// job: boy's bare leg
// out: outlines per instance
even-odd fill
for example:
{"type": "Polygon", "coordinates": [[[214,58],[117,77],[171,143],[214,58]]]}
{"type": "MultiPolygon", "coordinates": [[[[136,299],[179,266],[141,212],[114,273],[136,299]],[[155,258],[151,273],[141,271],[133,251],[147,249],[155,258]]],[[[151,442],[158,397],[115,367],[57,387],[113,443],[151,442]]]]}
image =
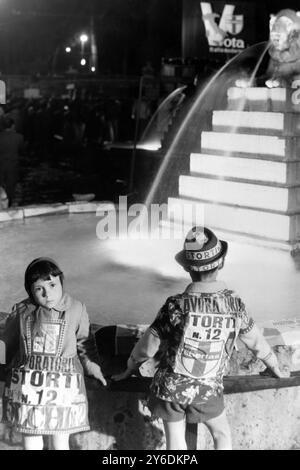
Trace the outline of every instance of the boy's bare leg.
{"type": "Polygon", "coordinates": [[[216,450],[232,450],[231,432],[229,424],[227,418],[225,409],[220,416],[210,419],[205,423],[212,435],[214,442],[214,446],[216,450]]]}
{"type": "Polygon", "coordinates": [[[24,443],[24,449],[27,450],[43,450],[44,443],[43,442],[43,438],[42,436],[32,435],[24,435],[23,439],[24,443]]]}
{"type": "Polygon", "coordinates": [[[187,447],[185,439],[185,430],[186,426],[185,419],[181,421],[171,422],[163,421],[166,439],[166,450],[187,450],[187,447]]]}
{"type": "Polygon", "coordinates": [[[57,435],[53,435],[52,438],[52,442],[53,450],[69,450],[69,434],[59,434],[57,435]]]}

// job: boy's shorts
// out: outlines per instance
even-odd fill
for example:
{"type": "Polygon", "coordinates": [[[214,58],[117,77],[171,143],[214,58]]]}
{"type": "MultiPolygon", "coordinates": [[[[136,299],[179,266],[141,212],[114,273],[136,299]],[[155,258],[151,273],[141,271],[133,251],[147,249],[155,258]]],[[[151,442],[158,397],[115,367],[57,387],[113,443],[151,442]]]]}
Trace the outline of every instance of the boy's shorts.
{"type": "Polygon", "coordinates": [[[220,415],[225,410],[223,393],[219,394],[220,395],[210,397],[208,400],[200,404],[190,404],[184,405],[177,403],[166,401],[151,395],[148,401],[148,406],[153,416],[168,422],[182,421],[186,416],[186,422],[191,423],[202,423],[207,421],[220,415]]]}

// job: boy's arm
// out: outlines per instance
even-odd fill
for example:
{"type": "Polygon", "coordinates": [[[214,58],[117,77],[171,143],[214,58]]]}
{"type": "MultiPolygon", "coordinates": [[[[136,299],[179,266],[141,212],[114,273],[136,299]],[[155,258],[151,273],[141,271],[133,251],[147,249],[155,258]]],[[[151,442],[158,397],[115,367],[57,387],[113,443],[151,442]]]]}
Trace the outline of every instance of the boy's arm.
{"type": "Polygon", "coordinates": [[[150,326],[139,340],[134,347],[127,362],[127,368],[123,373],[112,376],[113,379],[118,381],[123,380],[127,378],[135,372],[143,362],[154,356],[159,349],[161,341],[159,337],[153,329],[150,326]]]}
{"type": "Polygon", "coordinates": [[[280,378],[289,376],[291,374],[286,371],[280,370],[278,361],[276,356],[260,330],[257,326],[253,323],[250,330],[245,332],[242,331],[239,336],[240,340],[250,349],[254,352],[257,358],[261,359],[268,368],[275,376],[280,378]]]}
{"type": "Polygon", "coordinates": [[[181,323],[183,313],[179,302],[178,301],[177,296],[172,296],[167,299],[165,303],[159,311],[155,319],[135,346],[132,351],[127,363],[127,369],[122,373],[111,377],[115,380],[121,380],[130,376],[134,371],[138,371],[139,366],[148,359],[155,356],[156,353],[159,349],[162,339],[170,338],[175,332],[176,326],[181,323]]]}

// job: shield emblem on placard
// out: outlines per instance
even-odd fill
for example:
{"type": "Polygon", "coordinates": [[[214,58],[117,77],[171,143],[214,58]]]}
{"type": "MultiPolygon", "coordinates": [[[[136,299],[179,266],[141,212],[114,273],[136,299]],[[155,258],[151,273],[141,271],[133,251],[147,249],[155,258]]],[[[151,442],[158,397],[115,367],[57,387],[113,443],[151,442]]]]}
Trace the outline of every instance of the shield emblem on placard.
{"type": "Polygon", "coordinates": [[[224,341],[215,341],[213,342],[198,342],[194,345],[185,343],[177,359],[175,369],[174,367],[174,372],[195,378],[202,377],[209,375],[217,368],[221,358],[224,345],[224,341]]]}
{"type": "Polygon", "coordinates": [[[243,30],[244,22],[244,15],[230,15],[225,18],[226,31],[233,35],[237,35],[238,34],[243,30]]]}

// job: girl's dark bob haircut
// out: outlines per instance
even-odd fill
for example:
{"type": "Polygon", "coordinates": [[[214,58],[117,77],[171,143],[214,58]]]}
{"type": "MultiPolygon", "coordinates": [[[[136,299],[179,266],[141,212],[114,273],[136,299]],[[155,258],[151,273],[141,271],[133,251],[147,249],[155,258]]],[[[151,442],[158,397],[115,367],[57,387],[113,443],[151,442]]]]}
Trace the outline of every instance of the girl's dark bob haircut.
{"type": "Polygon", "coordinates": [[[50,280],[50,276],[59,276],[62,287],[63,285],[64,277],[63,273],[59,267],[53,259],[41,257],[34,260],[30,263],[26,269],[24,278],[25,277],[24,281],[25,289],[30,298],[33,299],[31,288],[33,283],[39,279],[46,280],[50,280]]]}

